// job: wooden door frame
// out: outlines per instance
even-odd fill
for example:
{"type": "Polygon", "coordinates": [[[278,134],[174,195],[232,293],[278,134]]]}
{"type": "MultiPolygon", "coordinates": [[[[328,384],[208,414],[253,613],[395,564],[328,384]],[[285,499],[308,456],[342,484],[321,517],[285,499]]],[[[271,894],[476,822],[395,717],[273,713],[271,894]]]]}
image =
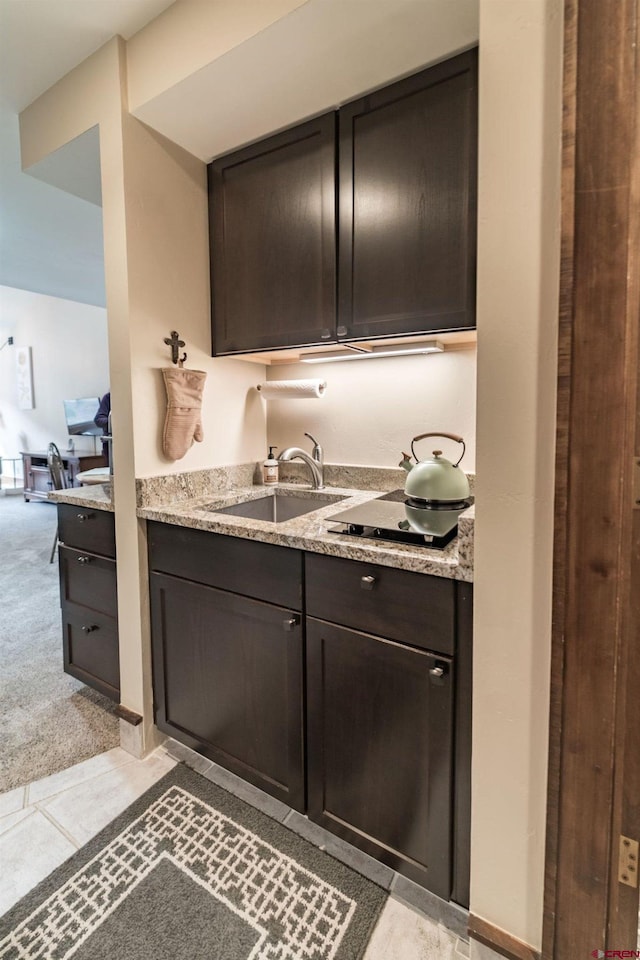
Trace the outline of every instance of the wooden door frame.
{"type": "Polygon", "coordinates": [[[546,960],[572,960],[590,955],[593,950],[636,950],[638,890],[617,882],[618,835],[640,838],[640,748],[638,698],[640,682],[640,509],[633,509],[633,462],[640,454],[640,379],[638,375],[640,307],[640,166],[638,32],[640,0],[565,0],[565,36],[562,227],[551,695],[545,905],[542,957],[546,960]]]}

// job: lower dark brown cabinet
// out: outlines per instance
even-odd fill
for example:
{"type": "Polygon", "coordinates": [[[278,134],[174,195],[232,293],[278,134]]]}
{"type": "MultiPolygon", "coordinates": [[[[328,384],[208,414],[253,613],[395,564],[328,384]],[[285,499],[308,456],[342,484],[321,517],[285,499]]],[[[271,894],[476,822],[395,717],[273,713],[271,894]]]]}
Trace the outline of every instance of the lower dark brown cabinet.
{"type": "Polygon", "coordinates": [[[307,619],[307,675],[308,817],[447,900],[451,892],[451,848],[453,689],[452,661],[447,657],[313,619],[307,619]]]}
{"type": "Polygon", "coordinates": [[[160,729],[298,810],[304,810],[303,699],[303,656],[301,616],[294,611],[198,583],[155,572],[151,574],[151,600],[156,724],[160,729]]]}
{"type": "Polygon", "coordinates": [[[472,585],[358,561],[301,552],[296,549],[154,522],[148,523],[155,718],[159,729],[303,813],[314,821],[444,899],[469,906],[469,872],[472,585]]]}
{"type": "Polygon", "coordinates": [[[59,561],[60,594],[62,614],[64,671],[117,702],[120,697],[119,655],[114,515],[110,512],[60,503],[58,507],[59,561]]]}

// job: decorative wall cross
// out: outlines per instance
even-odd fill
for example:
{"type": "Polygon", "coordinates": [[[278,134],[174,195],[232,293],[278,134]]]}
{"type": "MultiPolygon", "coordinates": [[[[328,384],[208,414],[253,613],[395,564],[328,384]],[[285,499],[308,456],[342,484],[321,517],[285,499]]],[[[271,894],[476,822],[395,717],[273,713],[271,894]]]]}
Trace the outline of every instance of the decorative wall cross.
{"type": "Polygon", "coordinates": [[[179,348],[185,347],[185,341],[180,340],[177,331],[171,331],[171,338],[164,338],[164,342],[171,347],[172,361],[175,365],[177,363],[181,368],[187,357],[186,352],[180,359],[179,354],[179,348]]]}

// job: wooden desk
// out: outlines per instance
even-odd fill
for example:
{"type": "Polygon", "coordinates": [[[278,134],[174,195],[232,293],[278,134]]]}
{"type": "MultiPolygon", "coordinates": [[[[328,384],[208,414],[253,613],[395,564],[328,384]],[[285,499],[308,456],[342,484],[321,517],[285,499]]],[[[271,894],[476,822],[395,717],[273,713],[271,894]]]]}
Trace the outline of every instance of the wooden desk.
{"type": "MultiPolygon", "coordinates": [[[[24,501],[37,500],[46,500],[53,487],[47,463],[47,452],[21,452],[23,464],[24,488],[24,501]]],[[[76,478],[79,472],[97,467],[107,466],[107,459],[101,454],[87,454],[65,451],[61,453],[61,457],[66,474],[68,487],[80,486],[76,478]]]]}

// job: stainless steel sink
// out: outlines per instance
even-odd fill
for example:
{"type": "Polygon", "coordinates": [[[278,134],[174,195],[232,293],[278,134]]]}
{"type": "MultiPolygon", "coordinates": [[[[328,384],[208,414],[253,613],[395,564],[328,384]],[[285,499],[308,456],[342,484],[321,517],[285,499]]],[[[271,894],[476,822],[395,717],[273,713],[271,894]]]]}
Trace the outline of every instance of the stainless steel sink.
{"type": "Polygon", "coordinates": [[[341,495],[314,494],[274,492],[274,494],[238,503],[225,507],[217,507],[210,505],[201,509],[214,513],[239,516],[244,518],[253,519],[278,523],[293,519],[344,499],[341,495]]]}

